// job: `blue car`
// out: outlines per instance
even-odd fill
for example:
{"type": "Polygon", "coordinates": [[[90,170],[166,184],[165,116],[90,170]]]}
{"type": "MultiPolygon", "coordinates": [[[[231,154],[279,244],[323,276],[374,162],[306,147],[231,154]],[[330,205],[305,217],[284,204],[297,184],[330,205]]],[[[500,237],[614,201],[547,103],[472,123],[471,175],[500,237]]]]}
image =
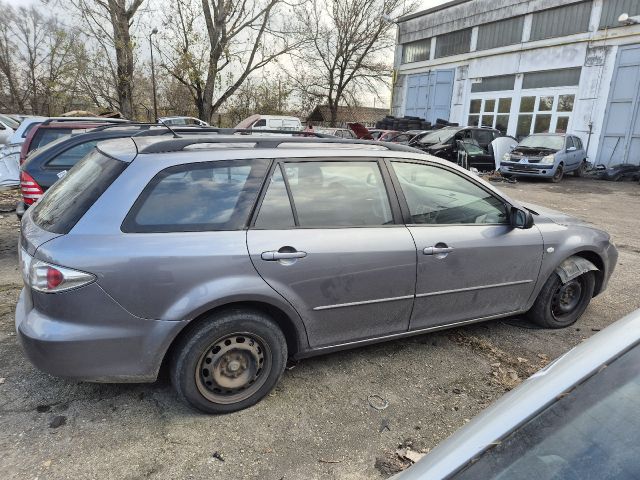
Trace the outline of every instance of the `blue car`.
{"type": "Polygon", "coordinates": [[[573,135],[544,133],[531,135],[523,139],[510,153],[506,153],[501,161],[500,172],[505,177],[538,177],[547,178],[556,183],[560,181],[566,173],[572,173],[577,176],[581,176],[587,171],[587,155],[580,138],[573,135]]]}

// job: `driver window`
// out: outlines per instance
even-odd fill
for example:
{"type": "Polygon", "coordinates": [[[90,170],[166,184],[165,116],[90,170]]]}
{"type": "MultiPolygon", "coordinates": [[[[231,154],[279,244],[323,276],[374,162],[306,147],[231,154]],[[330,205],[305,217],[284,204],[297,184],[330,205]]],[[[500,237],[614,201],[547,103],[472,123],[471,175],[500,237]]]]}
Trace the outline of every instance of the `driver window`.
{"type": "Polygon", "coordinates": [[[508,224],[507,207],[503,202],[488,192],[462,176],[445,169],[430,165],[400,162],[391,162],[408,205],[413,224],[508,224]]]}

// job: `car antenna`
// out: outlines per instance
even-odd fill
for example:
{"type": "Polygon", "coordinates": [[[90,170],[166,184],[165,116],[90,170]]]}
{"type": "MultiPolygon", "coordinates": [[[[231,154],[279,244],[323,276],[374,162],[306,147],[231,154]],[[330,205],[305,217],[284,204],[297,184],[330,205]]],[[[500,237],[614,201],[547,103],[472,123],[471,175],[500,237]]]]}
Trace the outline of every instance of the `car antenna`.
{"type": "Polygon", "coordinates": [[[174,131],[171,127],[162,120],[159,120],[160,123],[165,127],[172,133],[174,138],[182,138],[182,136],[181,136],[174,131]]]}

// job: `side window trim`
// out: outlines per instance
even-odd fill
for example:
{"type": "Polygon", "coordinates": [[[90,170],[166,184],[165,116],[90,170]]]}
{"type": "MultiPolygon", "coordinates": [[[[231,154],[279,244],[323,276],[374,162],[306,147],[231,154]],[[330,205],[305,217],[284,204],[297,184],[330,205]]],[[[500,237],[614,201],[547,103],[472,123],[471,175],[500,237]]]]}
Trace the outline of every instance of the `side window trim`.
{"type": "Polygon", "coordinates": [[[299,220],[294,198],[292,194],[288,177],[286,170],[283,165],[284,162],[280,161],[278,163],[278,168],[280,168],[283,178],[287,195],[289,200],[293,215],[295,228],[300,227],[299,220]]]}
{"type": "MultiPolygon", "coordinates": [[[[460,175],[456,170],[440,164],[415,159],[399,158],[392,157],[384,159],[391,178],[392,183],[396,192],[402,213],[402,216],[405,226],[411,226],[439,227],[468,225],[479,226],[486,226],[491,224],[474,223],[460,224],[419,224],[413,223],[408,203],[403,192],[398,178],[393,168],[392,163],[409,163],[429,166],[442,169],[457,175],[483,190],[498,200],[508,208],[512,205],[502,197],[471,178],[460,175]]],[[[497,225],[504,225],[502,224],[494,224],[497,225]]]]}

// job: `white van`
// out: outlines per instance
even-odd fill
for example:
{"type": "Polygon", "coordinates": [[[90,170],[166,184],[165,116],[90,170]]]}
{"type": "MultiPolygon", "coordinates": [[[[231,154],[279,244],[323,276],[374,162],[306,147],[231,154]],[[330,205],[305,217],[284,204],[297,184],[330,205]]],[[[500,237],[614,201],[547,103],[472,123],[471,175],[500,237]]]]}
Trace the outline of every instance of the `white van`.
{"type": "Polygon", "coordinates": [[[300,131],[302,130],[302,125],[299,118],[290,116],[266,115],[257,115],[257,114],[249,117],[239,123],[235,128],[242,129],[267,130],[277,130],[300,131]]]}

